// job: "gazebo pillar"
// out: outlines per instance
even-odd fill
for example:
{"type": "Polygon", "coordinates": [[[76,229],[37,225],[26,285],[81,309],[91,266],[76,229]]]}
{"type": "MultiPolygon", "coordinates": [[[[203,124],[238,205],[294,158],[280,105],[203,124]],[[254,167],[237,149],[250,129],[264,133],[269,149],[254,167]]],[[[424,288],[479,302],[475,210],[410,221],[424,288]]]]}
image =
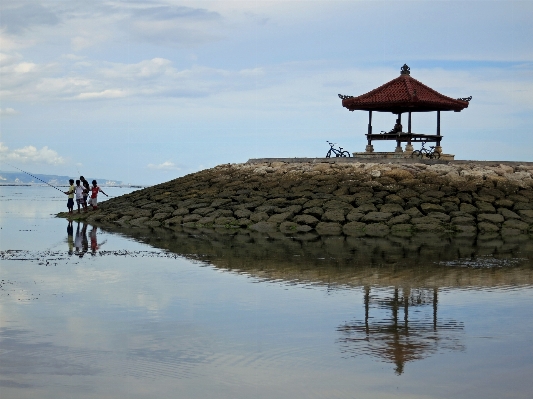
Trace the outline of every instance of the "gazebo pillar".
{"type": "MultiPolygon", "coordinates": [[[[372,112],[370,109],[369,114],[368,133],[369,135],[372,134],[372,112]]],[[[367,145],[365,151],[370,153],[374,151],[374,149],[371,143],[371,140],[368,136],[368,140],[367,145]]]]}
{"type": "MultiPolygon", "coordinates": [[[[397,140],[397,145],[395,149],[395,153],[403,153],[403,151],[401,145],[401,141],[399,140],[397,140]]],[[[399,112],[398,115],[398,120],[401,125],[401,112],[399,112]]]]}
{"type": "Polygon", "coordinates": [[[440,127],[440,111],[441,110],[437,111],[437,134],[436,132],[437,138],[436,146],[435,148],[435,152],[438,152],[442,154],[442,150],[440,136],[441,136],[440,127]]]}
{"type": "MultiPolygon", "coordinates": [[[[409,137],[405,149],[406,152],[411,152],[411,154],[414,150],[414,149],[411,142],[411,137],[409,137]]],[[[411,134],[411,111],[409,111],[408,116],[408,133],[411,134]]]]}

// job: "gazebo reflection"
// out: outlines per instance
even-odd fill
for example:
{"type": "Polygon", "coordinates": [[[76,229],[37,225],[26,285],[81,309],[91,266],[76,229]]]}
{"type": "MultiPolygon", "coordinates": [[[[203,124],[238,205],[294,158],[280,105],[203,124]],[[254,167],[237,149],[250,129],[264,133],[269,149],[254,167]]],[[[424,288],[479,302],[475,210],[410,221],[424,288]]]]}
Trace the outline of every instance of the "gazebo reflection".
{"type": "Polygon", "coordinates": [[[372,295],[370,286],[364,286],[364,320],[356,320],[337,327],[342,336],[338,341],[341,346],[341,352],[347,356],[368,355],[380,358],[384,361],[395,364],[395,371],[398,375],[402,374],[406,363],[411,361],[420,360],[438,352],[464,350],[464,345],[461,344],[461,338],[464,327],[463,323],[454,320],[438,318],[438,288],[421,288],[415,289],[394,287],[391,294],[390,289],[375,289],[372,295]]]}

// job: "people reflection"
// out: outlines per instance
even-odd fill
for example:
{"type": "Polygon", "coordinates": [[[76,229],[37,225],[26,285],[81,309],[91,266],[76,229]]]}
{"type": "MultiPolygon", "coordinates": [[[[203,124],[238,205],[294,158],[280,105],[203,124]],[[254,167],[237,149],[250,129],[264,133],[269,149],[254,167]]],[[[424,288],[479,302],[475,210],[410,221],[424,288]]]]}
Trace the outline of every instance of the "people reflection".
{"type": "Polygon", "coordinates": [[[86,253],[88,252],[88,248],[87,229],[87,223],[84,222],[83,225],[81,233],[82,243],[82,254],[79,256],[81,257],[86,253]]]}
{"type": "Polygon", "coordinates": [[[378,297],[383,291],[372,296],[370,286],[364,286],[364,321],[356,321],[342,325],[337,329],[345,336],[338,341],[342,347],[341,351],[345,354],[356,355],[361,354],[370,355],[395,364],[395,371],[397,375],[403,374],[406,362],[423,359],[441,350],[463,350],[464,348],[459,339],[458,332],[462,332],[464,328],[463,324],[454,320],[437,320],[438,295],[438,289],[403,287],[401,294],[398,287],[394,288],[392,295],[386,294],[386,298],[378,297]],[[378,310],[377,315],[370,317],[371,306],[383,310],[390,310],[389,316],[378,310]],[[409,314],[409,307],[416,307],[414,314],[409,314]],[[432,307],[430,312],[424,311],[428,306],[432,307]],[[400,319],[403,309],[403,320],[400,319]]]}
{"type": "Polygon", "coordinates": [[[68,220],[67,231],[67,232],[68,254],[71,255],[73,254],[74,245],[73,234],[73,224],[72,220],[68,220]]]}
{"type": "Polygon", "coordinates": [[[103,243],[98,244],[97,235],[97,228],[96,226],[92,226],[92,228],[89,234],[90,235],[91,247],[91,254],[95,256],[96,252],[106,241],[102,242],[103,243]]]}
{"type": "Polygon", "coordinates": [[[76,255],[79,255],[81,253],[82,249],[82,242],[80,230],[80,224],[78,221],[75,236],[74,244],[75,246],[75,251],[76,255]]]}

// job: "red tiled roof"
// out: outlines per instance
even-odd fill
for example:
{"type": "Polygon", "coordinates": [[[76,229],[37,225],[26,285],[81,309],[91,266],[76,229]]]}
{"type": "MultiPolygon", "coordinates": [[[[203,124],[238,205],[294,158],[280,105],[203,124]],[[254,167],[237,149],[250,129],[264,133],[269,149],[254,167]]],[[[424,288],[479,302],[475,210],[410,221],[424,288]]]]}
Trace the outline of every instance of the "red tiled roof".
{"type": "Polygon", "coordinates": [[[397,113],[402,112],[449,111],[459,112],[463,109],[468,107],[469,103],[467,100],[459,99],[454,99],[441,94],[413,78],[407,73],[401,75],[397,78],[365,94],[355,97],[339,96],[343,98],[342,105],[351,111],[358,110],[362,110],[397,113]]]}

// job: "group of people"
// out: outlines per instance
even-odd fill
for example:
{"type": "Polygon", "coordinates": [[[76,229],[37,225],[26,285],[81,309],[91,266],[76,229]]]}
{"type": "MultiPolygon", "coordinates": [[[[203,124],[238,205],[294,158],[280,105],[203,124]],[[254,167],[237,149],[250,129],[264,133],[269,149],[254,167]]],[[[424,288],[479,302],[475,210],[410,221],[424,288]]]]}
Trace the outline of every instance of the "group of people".
{"type": "Polygon", "coordinates": [[[80,213],[82,207],[84,212],[87,212],[88,205],[92,206],[92,210],[97,210],[97,196],[99,192],[107,196],[108,196],[98,185],[96,180],[92,180],[92,187],[90,186],[88,181],[81,175],[80,179],[75,181],[76,185],[74,185],[74,179],[69,180],[70,185],[69,190],[64,192],[68,196],[67,205],[69,214],[72,214],[74,209],[74,198],[75,196],[78,209],[78,213],[80,213]],[[90,201],[87,201],[88,197],[90,201]]]}

